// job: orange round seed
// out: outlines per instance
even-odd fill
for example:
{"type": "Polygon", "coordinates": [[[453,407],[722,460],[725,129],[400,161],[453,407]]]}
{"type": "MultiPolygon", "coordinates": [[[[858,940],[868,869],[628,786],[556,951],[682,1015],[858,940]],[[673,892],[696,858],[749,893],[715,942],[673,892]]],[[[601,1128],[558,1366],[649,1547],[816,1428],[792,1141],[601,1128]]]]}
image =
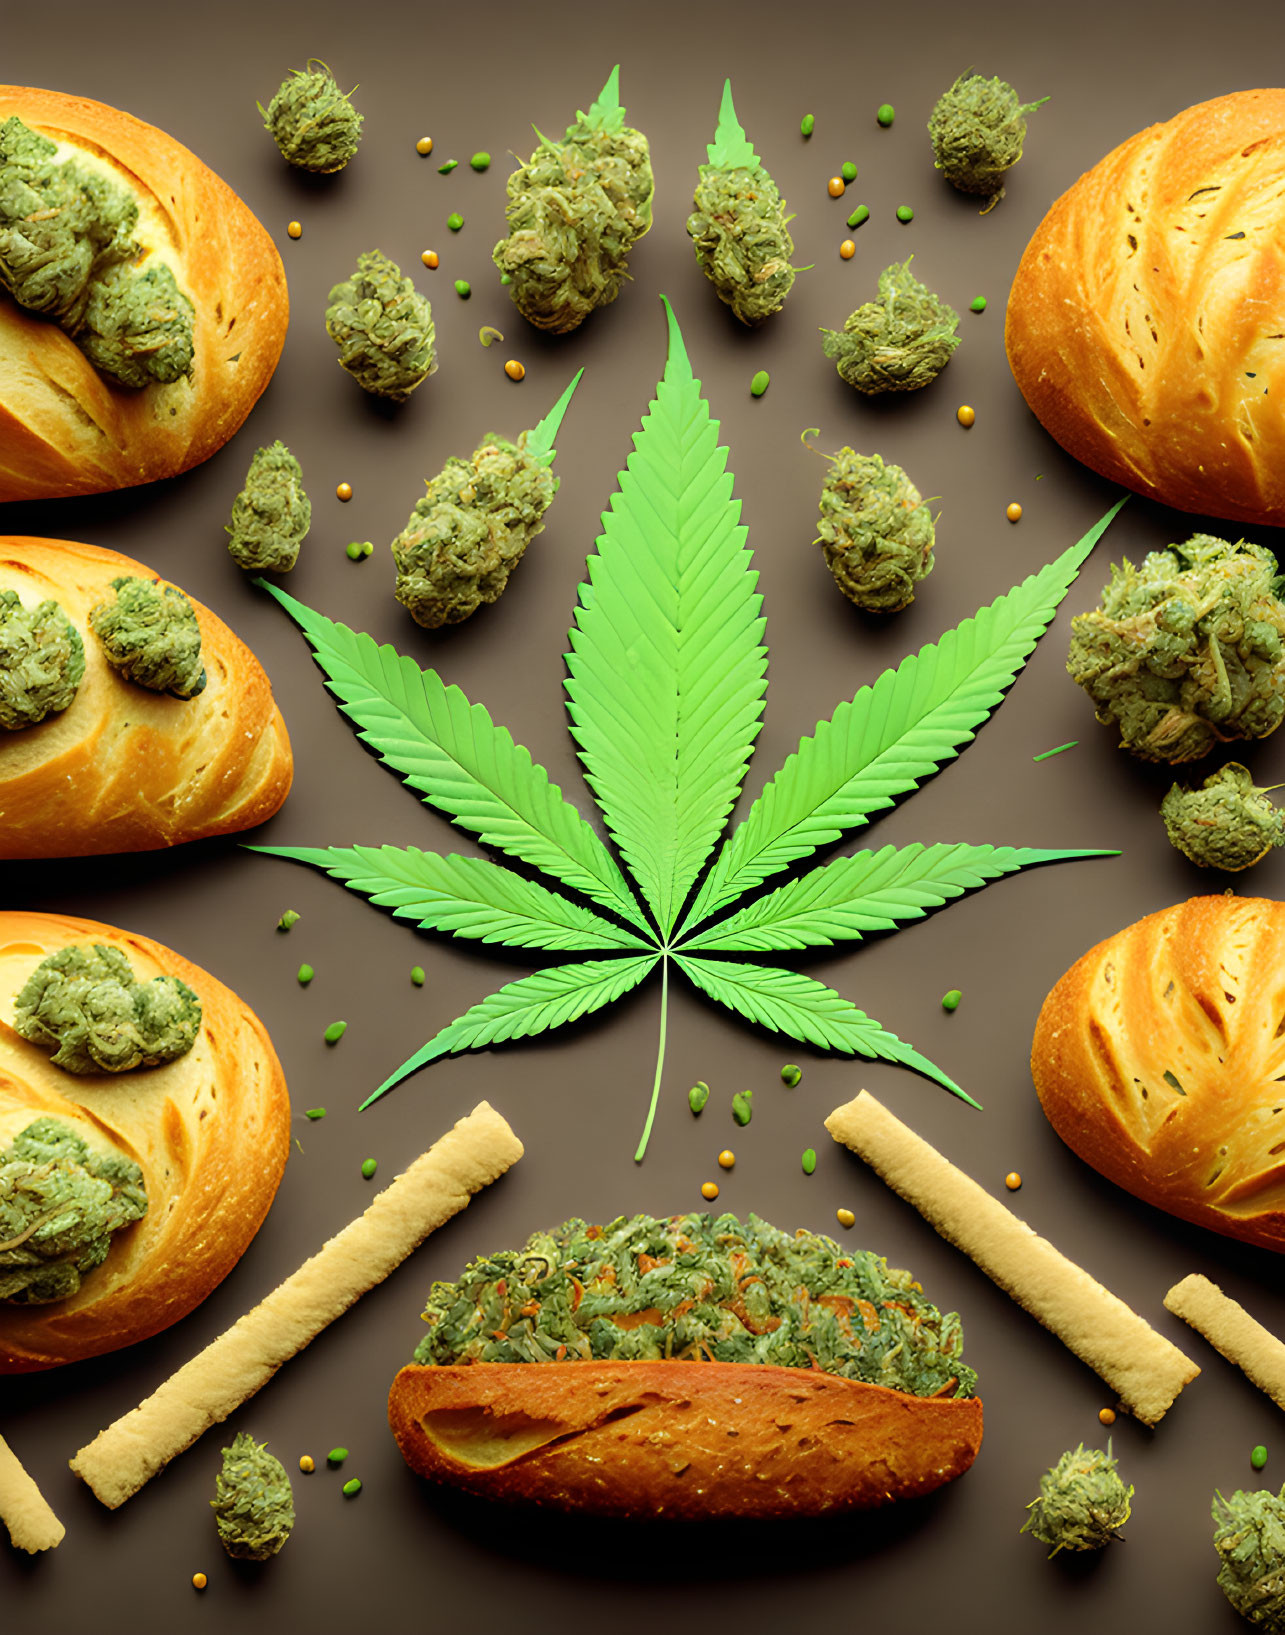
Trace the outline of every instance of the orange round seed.
{"type": "Polygon", "coordinates": [[[509,378],[514,381],[521,381],[525,375],[525,367],[519,360],[511,359],[504,364],[504,371],[509,378]]]}
{"type": "Polygon", "coordinates": [[[1022,1184],[1022,1177],[1017,1171],[1007,1173],[1005,1180],[1005,1184],[1006,1188],[1012,1191],[1018,1190],[1022,1184]]]}
{"type": "Polygon", "coordinates": [[[1010,523],[1016,523],[1021,519],[1022,513],[1022,506],[1017,502],[1011,502],[1006,509],[1006,516],[1010,523]]]}
{"type": "Polygon", "coordinates": [[[958,423],[965,428],[971,427],[975,422],[975,410],[970,406],[965,404],[958,407],[956,416],[958,423]]]}
{"type": "Polygon", "coordinates": [[[341,482],[336,489],[336,495],[339,500],[345,502],[351,500],[353,493],[352,485],[347,482],[341,482]]]}
{"type": "Polygon", "coordinates": [[[433,149],[433,138],[425,136],[417,140],[416,145],[416,152],[422,156],[426,156],[432,153],[433,149]]]}
{"type": "Polygon", "coordinates": [[[836,1212],[836,1217],[840,1225],[846,1228],[851,1228],[855,1223],[855,1214],[850,1209],[844,1208],[839,1208],[836,1212]]]}
{"type": "Polygon", "coordinates": [[[200,1591],[205,1589],[208,1581],[205,1573],[201,1572],[196,1572],[192,1578],[192,1584],[195,1589],[200,1591]]]}
{"type": "Polygon", "coordinates": [[[718,1156],[718,1162],[721,1168],[728,1170],[732,1169],[735,1163],[735,1156],[732,1150],[728,1149],[724,1149],[718,1156]]]}
{"type": "Polygon", "coordinates": [[[1116,1419],[1115,1411],[1109,1407],[1105,1407],[1099,1411],[1098,1417],[1101,1424],[1105,1426],[1110,1426],[1114,1424],[1116,1419]]]}
{"type": "Polygon", "coordinates": [[[707,1201],[714,1201],[719,1195],[719,1187],[717,1183],[712,1181],[708,1181],[703,1183],[700,1190],[703,1198],[707,1201]]]}
{"type": "Polygon", "coordinates": [[[850,239],[846,239],[841,244],[839,248],[840,257],[846,260],[852,258],[855,254],[856,247],[854,241],[850,239]]]}
{"type": "Polygon", "coordinates": [[[302,234],[302,224],[297,220],[293,220],[288,223],[287,232],[289,237],[296,240],[300,238],[302,234]]]}
{"type": "Polygon", "coordinates": [[[432,250],[426,250],[421,254],[421,259],[424,265],[430,269],[436,269],[439,265],[439,258],[438,253],[432,250]]]}
{"type": "Polygon", "coordinates": [[[827,190],[830,197],[835,198],[841,197],[844,193],[846,189],[846,185],[841,176],[836,176],[829,179],[827,186],[827,190]]]}
{"type": "Polygon", "coordinates": [[[302,1473],[309,1474],[315,1472],[315,1462],[312,1456],[304,1454],[299,1460],[299,1468],[302,1473]]]}

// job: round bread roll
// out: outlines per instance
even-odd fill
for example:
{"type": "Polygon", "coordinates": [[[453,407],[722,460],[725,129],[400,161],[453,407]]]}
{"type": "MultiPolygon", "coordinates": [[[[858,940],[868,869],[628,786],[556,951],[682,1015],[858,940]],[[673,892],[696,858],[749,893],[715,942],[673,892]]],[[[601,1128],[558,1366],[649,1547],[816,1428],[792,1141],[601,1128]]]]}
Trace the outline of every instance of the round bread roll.
{"type": "Polygon", "coordinates": [[[1258,524],[1285,525],[1285,89],[1243,91],[1202,103],[1140,133],[1111,152],[1053,205],[1022,256],[1011,291],[1005,332],[1009,361],[1021,393],[1047,431],[1071,454],[1105,477],[1182,510],[1258,524]]]}
{"type": "Polygon", "coordinates": [[[37,1118],[52,1117],[77,1132],[95,1152],[120,1152],[143,1170],[148,1206],[143,1219],[116,1232],[104,1263],[86,1274],[78,1293],[63,1301],[31,1306],[0,1301],[0,1373],[33,1371],[95,1356],[140,1341],[177,1321],[204,1299],[235,1265],[263,1221],[283,1173],[289,1145],[290,1106],[281,1068],[264,1027],[248,1006],[220,982],[165,947],[141,935],[70,916],[16,912],[0,914],[0,1149],[37,1118]],[[14,999],[42,958],[70,944],[106,944],[123,951],[140,983],[165,974],[184,980],[201,999],[202,1022],[194,1048],[170,1063],[129,1072],[78,1075],[51,1065],[49,1051],[13,1031],[14,999]]]}
{"type": "Polygon", "coordinates": [[[283,351],[289,301],[281,259],[265,228],[232,190],[178,141],[130,115],[86,98],[32,88],[0,85],[0,123],[12,116],[129,189],[139,206],[137,237],[149,257],[167,263],[195,310],[192,378],[131,390],[101,375],[57,323],[26,312],[0,290],[0,501],[98,493],[171,477],[207,459],[235,433],[266,386],[283,351]]]}
{"type": "Polygon", "coordinates": [[[109,664],[88,620],[94,604],[113,601],[112,580],[124,575],[161,582],[154,570],[114,552],[81,543],[6,535],[0,538],[0,590],[15,590],[26,607],[48,598],[56,600],[81,635],[85,654],[85,675],[69,708],[30,727],[0,732],[0,859],[90,855],[154,849],[250,827],[267,819],[282,805],[291,784],[293,761],[285,724],[273,700],[268,679],[252,653],[221,620],[194,599],[208,683],[194,699],[182,700],[135,685],[109,664]]]}
{"type": "Polygon", "coordinates": [[[1061,1138],[1094,1169],[1146,1202],[1197,1224],[1279,1252],[1285,1243],[1285,903],[1224,895],[1195,898],[1146,917],[1088,951],[1054,987],[1040,1010],[1030,1064],[1043,1109],[1061,1138]]]}

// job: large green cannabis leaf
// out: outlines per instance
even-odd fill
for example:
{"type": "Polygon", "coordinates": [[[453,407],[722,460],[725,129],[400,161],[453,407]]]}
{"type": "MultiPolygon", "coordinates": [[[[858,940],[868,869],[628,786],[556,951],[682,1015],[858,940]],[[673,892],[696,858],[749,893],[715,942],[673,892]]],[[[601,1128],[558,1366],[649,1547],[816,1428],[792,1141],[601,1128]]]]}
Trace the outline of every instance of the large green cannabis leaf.
{"type": "Polygon", "coordinates": [[[798,746],[709,862],[744,779],[765,701],[767,656],[757,583],[719,437],[668,303],[668,363],[609,506],[576,610],[565,686],[572,733],[591,788],[632,884],[603,840],[502,726],[434,671],[302,605],[275,585],[266,586],[303,629],[331,690],[365,742],[426,801],[483,842],[596,905],[591,908],[491,860],[386,847],[252,847],[310,864],[421,927],[512,947],[592,955],[510,982],[442,1029],[362,1103],[363,1107],[437,1057],[549,1030],[607,1005],[662,967],[660,1040],[652,1095],[636,1159],[644,1157],[661,1083],[670,964],[709,996],[754,1022],[820,1048],[904,1063],[977,1106],[949,1076],[838,993],[795,970],[725,957],[828,946],[899,926],[967,891],[1035,864],[1110,853],[961,844],[889,846],[817,866],[723,918],[718,916],[768,878],[859,827],[960,752],[1015,678],[1118,505],[1062,556],[855,695],[798,746]]]}

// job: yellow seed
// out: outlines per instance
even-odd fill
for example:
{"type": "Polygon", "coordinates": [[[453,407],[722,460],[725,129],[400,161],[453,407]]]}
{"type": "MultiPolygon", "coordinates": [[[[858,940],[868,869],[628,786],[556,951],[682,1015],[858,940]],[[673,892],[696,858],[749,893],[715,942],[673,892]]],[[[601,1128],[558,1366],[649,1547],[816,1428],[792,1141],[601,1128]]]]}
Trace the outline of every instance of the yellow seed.
{"type": "Polygon", "coordinates": [[[1114,1424],[1116,1419],[1116,1415],[1113,1409],[1107,1407],[1100,1410],[1098,1416],[1100,1423],[1105,1426],[1110,1426],[1114,1424]]]}
{"type": "Polygon", "coordinates": [[[830,197],[835,198],[841,197],[844,193],[846,189],[846,185],[841,176],[836,176],[829,179],[827,186],[827,190],[830,197]]]}
{"type": "Polygon", "coordinates": [[[287,227],[287,232],[289,237],[296,240],[301,237],[303,229],[301,223],[296,220],[292,220],[287,227]]]}
{"type": "Polygon", "coordinates": [[[193,1575],[192,1584],[195,1589],[200,1591],[205,1589],[208,1581],[205,1573],[198,1572],[193,1575]]]}
{"type": "Polygon", "coordinates": [[[847,239],[842,242],[839,249],[840,257],[846,260],[851,259],[855,254],[856,247],[853,240],[847,239]]]}
{"type": "Polygon", "coordinates": [[[339,500],[345,502],[351,500],[353,493],[352,485],[347,482],[341,482],[336,489],[336,495],[339,500]]]}
{"type": "Polygon", "coordinates": [[[732,1150],[728,1149],[724,1149],[718,1156],[718,1162],[721,1168],[728,1170],[732,1169],[735,1163],[735,1156],[732,1150]]]}
{"type": "Polygon", "coordinates": [[[971,427],[975,422],[975,410],[970,406],[965,404],[958,408],[956,416],[958,423],[965,428],[971,427]]]}
{"type": "Polygon", "coordinates": [[[417,140],[416,145],[416,152],[422,156],[426,156],[432,153],[433,149],[433,138],[425,136],[417,140]]]}
{"type": "Polygon", "coordinates": [[[707,1201],[713,1202],[719,1195],[719,1187],[717,1183],[712,1181],[708,1181],[703,1183],[700,1190],[703,1198],[707,1201]]]}
{"type": "Polygon", "coordinates": [[[432,250],[425,250],[422,254],[421,259],[424,265],[430,269],[436,269],[439,265],[439,258],[438,253],[432,250]]]}
{"type": "Polygon", "coordinates": [[[504,371],[509,378],[514,381],[521,381],[526,373],[524,365],[517,359],[509,359],[504,366],[504,371]]]}
{"type": "Polygon", "coordinates": [[[1016,523],[1021,519],[1022,513],[1022,506],[1017,502],[1011,502],[1006,509],[1006,516],[1010,523],[1016,523]]]}
{"type": "Polygon", "coordinates": [[[315,1468],[315,1462],[312,1456],[304,1454],[299,1460],[299,1467],[300,1471],[306,1474],[310,1474],[314,1472],[315,1468]]]}
{"type": "Polygon", "coordinates": [[[1005,1180],[1005,1185],[1008,1190],[1013,1191],[1018,1190],[1022,1184],[1022,1177],[1017,1171],[1007,1173],[1005,1180]]]}
{"type": "Polygon", "coordinates": [[[855,1213],[846,1208],[839,1208],[836,1212],[836,1217],[840,1225],[846,1228],[851,1228],[855,1223],[855,1213]]]}

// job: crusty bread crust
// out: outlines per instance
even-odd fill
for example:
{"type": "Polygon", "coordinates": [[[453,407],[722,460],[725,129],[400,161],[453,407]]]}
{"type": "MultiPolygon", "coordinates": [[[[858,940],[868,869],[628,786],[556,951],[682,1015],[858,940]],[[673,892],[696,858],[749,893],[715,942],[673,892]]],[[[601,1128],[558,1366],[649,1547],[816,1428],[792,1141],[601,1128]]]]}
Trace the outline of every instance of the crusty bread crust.
{"type": "Polygon", "coordinates": [[[1104,1176],[1160,1209],[1228,1235],[1280,1251],[1285,1247],[1285,903],[1222,895],[1199,897],[1147,916],[1091,949],[1057,982],[1040,1011],[1032,1047],[1031,1069],[1044,1111],[1063,1141],[1104,1176]]]}
{"type": "Polygon", "coordinates": [[[484,1364],[402,1368],[390,1391],[389,1422],[408,1464],[421,1475],[484,1497],[635,1519],[693,1520],[732,1517],[814,1516],[873,1507],[930,1492],[968,1470],[981,1444],[983,1412],[978,1399],[923,1398],[821,1372],[765,1365],[662,1361],[571,1361],[546,1365],[484,1364]]]}
{"type": "Polygon", "coordinates": [[[215,978],[151,939],[96,922],[63,915],[0,913],[0,1148],[39,1116],[66,1122],[96,1150],[117,1149],[142,1167],[149,1205],[143,1220],[117,1233],[105,1263],[86,1275],[78,1294],[65,1301],[29,1307],[0,1303],[0,1374],[38,1370],[102,1354],[148,1337],[188,1314],[228,1274],[257,1232],[281,1179],[288,1150],[290,1111],[284,1076],[265,1029],[249,1007],[215,978]],[[140,981],[171,974],[191,985],[202,1001],[203,1022],[194,1049],[170,1064],[128,1073],[77,1076],[50,1065],[48,1051],[21,1038],[12,1028],[15,995],[42,958],[71,943],[105,943],[124,951],[140,981]]]}
{"type": "Polygon", "coordinates": [[[106,162],[133,193],[140,208],[140,231],[164,248],[195,310],[193,379],[136,390],[116,385],[100,375],[57,324],[23,312],[9,296],[0,293],[0,501],[104,492],[173,476],[207,459],[235,433],[268,383],[284,346],[289,302],[281,258],[266,230],[239,197],[190,151],[161,131],[109,106],[81,97],[26,87],[0,86],[0,122],[15,115],[36,131],[106,162]]]}
{"type": "Polygon", "coordinates": [[[1011,289],[1005,343],[1016,382],[1040,422],[1064,448],[1100,474],[1179,509],[1258,524],[1285,524],[1285,207],[1285,89],[1236,92],[1195,106],[1121,144],[1056,201],[1026,248],[1011,289]]]}
{"type": "Polygon", "coordinates": [[[280,807],[291,785],[293,762],[286,729],[259,661],[223,622],[195,599],[208,684],[196,698],[185,701],[132,684],[108,663],[87,618],[93,605],[112,598],[111,581],[122,574],[158,581],[155,571],[114,552],[81,543],[0,535],[0,590],[14,589],[28,606],[52,596],[79,630],[85,648],[85,675],[70,708],[30,728],[0,732],[0,859],[90,855],[163,848],[189,840],[242,830],[264,821],[280,807]]]}

